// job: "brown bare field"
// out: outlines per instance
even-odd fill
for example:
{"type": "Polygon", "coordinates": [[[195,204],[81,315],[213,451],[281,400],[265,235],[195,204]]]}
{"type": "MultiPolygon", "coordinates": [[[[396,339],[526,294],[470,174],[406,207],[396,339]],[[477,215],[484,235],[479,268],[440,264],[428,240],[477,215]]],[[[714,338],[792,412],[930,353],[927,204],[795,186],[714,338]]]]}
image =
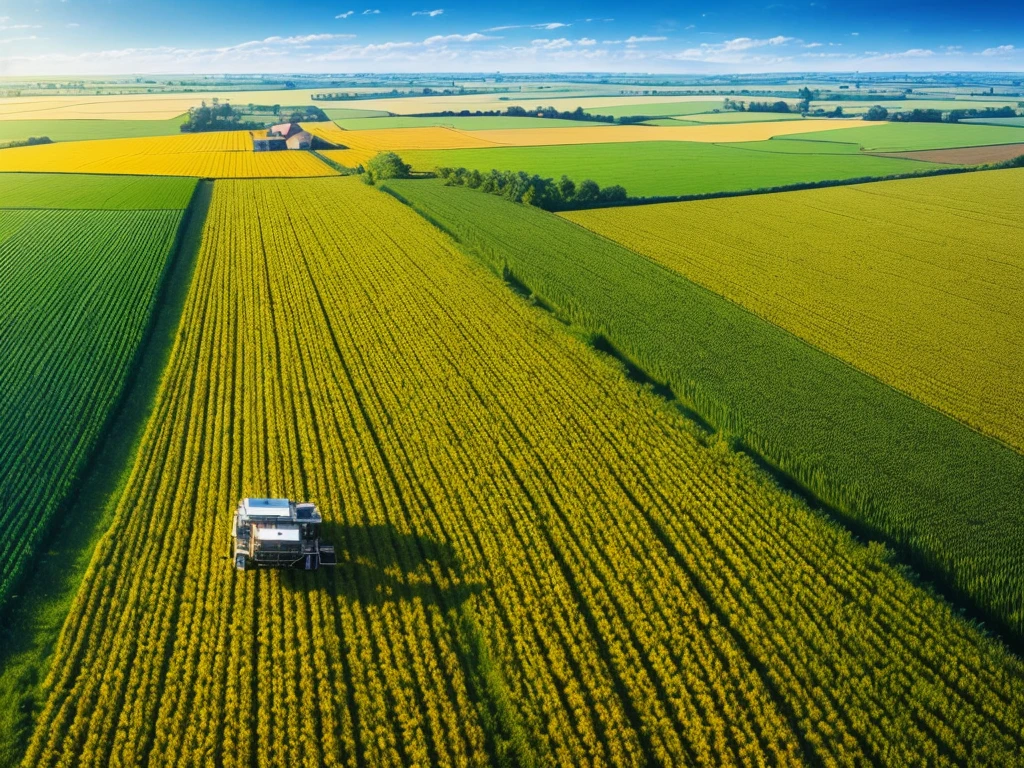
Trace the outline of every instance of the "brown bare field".
{"type": "Polygon", "coordinates": [[[1015,158],[1024,154],[1024,143],[1011,144],[915,151],[884,153],[870,153],[876,156],[917,160],[929,162],[959,165],[972,165],[1001,162],[1015,158]]]}

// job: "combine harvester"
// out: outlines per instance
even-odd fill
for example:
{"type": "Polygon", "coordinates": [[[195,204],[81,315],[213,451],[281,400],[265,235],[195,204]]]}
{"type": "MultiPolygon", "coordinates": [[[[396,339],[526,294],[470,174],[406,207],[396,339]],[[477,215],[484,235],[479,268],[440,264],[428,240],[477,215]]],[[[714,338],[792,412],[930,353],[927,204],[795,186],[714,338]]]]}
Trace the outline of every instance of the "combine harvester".
{"type": "Polygon", "coordinates": [[[299,568],[305,570],[315,570],[322,566],[333,566],[338,564],[334,546],[326,544],[320,538],[322,517],[315,504],[307,502],[295,502],[288,499],[244,498],[240,502],[233,517],[231,551],[236,569],[243,571],[253,566],[262,567],[299,568]]]}

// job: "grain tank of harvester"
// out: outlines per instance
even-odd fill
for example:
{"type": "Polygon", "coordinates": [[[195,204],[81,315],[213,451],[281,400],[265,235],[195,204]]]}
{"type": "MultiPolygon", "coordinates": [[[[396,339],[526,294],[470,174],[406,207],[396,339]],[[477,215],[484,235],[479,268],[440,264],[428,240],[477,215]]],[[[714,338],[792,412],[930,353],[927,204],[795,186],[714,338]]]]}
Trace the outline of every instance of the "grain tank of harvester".
{"type": "Polygon", "coordinates": [[[321,540],[322,517],[315,504],[307,502],[295,502],[288,499],[244,498],[239,503],[234,515],[231,532],[231,553],[236,569],[243,570],[252,567],[273,567],[315,570],[322,566],[332,566],[337,564],[335,548],[321,540]]]}

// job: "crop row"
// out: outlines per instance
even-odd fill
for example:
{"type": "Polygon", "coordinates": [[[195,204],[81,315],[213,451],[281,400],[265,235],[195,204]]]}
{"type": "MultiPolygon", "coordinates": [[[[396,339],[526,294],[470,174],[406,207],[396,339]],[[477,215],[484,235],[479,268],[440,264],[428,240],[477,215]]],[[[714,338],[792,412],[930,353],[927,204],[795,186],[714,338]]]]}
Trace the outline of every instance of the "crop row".
{"type": "Polygon", "coordinates": [[[226,765],[561,765],[878,763],[999,761],[1021,749],[1024,666],[890,566],[880,548],[863,546],[760,477],[748,462],[721,445],[705,446],[686,421],[457,251],[448,239],[398,202],[350,178],[313,181],[217,182],[183,322],[153,417],[109,534],[100,543],[60,638],[26,766],[163,764],[201,761],[226,765]],[[318,501],[340,554],[340,566],[313,574],[273,571],[238,574],[225,556],[232,505],[246,495],[281,495],[318,501]]]}
{"type": "Polygon", "coordinates": [[[158,287],[182,217],[182,211],[0,211],[0,414],[0,532],[0,603],[5,601],[45,534],[58,506],[65,498],[124,389],[156,299],[158,287]]]}

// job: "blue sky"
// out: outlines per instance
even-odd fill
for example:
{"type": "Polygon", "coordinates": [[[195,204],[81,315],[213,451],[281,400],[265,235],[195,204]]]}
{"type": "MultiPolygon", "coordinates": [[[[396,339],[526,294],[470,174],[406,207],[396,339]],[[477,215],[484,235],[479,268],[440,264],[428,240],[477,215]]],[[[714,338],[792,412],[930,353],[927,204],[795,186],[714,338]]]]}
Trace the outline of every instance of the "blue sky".
{"type": "Polygon", "coordinates": [[[798,71],[867,71],[1024,70],[1024,13],[1019,2],[1000,0],[976,3],[883,1],[856,2],[767,0],[706,3],[621,2],[468,2],[394,3],[381,0],[310,2],[102,0],[0,0],[0,75],[261,72],[473,72],[477,71],[534,72],[602,71],[688,73],[798,71]]]}

